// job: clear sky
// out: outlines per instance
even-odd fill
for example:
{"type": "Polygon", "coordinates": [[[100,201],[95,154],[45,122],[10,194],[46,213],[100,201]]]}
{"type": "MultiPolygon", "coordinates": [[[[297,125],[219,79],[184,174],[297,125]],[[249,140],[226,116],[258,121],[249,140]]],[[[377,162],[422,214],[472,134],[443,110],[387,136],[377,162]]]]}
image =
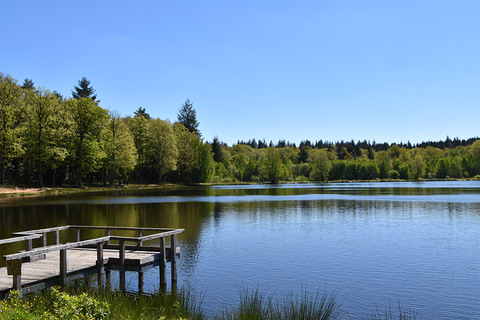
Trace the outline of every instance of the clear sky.
{"type": "Polygon", "coordinates": [[[480,136],[480,0],[318,0],[314,1],[248,0],[187,1],[181,0],[148,1],[0,0],[0,71],[16,78],[20,84],[28,77],[38,86],[57,91],[68,98],[81,76],[86,76],[96,90],[102,107],[118,111],[122,116],[131,115],[141,105],[152,116],[175,121],[178,110],[187,98],[193,102],[205,141],[211,141],[215,135],[230,145],[238,140],[261,139],[277,141],[283,139],[298,143],[302,140],[367,140],[381,142],[416,142],[458,137],[462,139],[480,136]]]}

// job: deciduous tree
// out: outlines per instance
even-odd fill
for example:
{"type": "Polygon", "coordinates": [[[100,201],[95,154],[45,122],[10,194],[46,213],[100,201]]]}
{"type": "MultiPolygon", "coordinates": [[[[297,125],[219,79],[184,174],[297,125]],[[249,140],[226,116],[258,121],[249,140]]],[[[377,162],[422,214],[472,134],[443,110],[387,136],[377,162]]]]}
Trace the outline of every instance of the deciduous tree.
{"type": "Polygon", "coordinates": [[[65,111],[60,100],[53,93],[48,90],[41,88],[32,97],[29,102],[26,114],[26,141],[27,155],[35,164],[40,186],[44,186],[42,177],[46,169],[54,169],[66,158],[67,154],[66,146],[62,138],[66,132],[66,123],[63,114],[65,111]]]}
{"type": "Polygon", "coordinates": [[[178,152],[177,143],[172,126],[169,122],[159,119],[154,119],[150,121],[150,125],[148,139],[148,149],[152,156],[154,168],[158,171],[159,177],[159,182],[169,173],[177,169],[177,160],[178,152]]]}
{"type": "Polygon", "coordinates": [[[82,98],[68,101],[68,110],[71,116],[72,121],[71,140],[71,160],[73,165],[76,181],[81,187],[83,184],[83,179],[87,173],[95,171],[98,169],[102,159],[106,157],[105,150],[102,149],[103,143],[103,135],[108,124],[108,116],[107,111],[100,107],[90,98],[82,98]]]}
{"type": "Polygon", "coordinates": [[[0,184],[5,184],[5,166],[13,159],[20,156],[24,153],[24,149],[22,147],[22,136],[20,131],[22,122],[24,118],[24,114],[25,102],[22,98],[22,90],[18,85],[15,79],[7,75],[0,73],[0,184]]]}
{"type": "Polygon", "coordinates": [[[137,154],[134,142],[133,136],[125,122],[117,112],[110,112],[110,122],[108,126],[107,143],[107,164],[110,182],[112,186],[115,179],[119,178],[126,179],[128,175],[134,168],[136,164],[136,154],[137,154]]]}

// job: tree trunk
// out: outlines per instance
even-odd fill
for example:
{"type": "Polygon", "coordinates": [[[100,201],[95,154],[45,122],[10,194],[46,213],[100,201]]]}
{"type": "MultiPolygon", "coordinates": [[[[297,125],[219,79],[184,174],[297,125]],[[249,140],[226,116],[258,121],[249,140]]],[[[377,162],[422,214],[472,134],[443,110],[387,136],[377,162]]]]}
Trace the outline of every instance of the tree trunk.
{"type": "Polygon", "coordinates": [[[0,164],[0,185],[3,185],[5,182],[5,169],[4,164],[2,161],[0,164]]]}
{"type": "Polygon", "coordinates": [[[56,183],[55,179],[56,177],[56,169],[53,169],[52,182],[53,187],[55,187],[56,183]]]}

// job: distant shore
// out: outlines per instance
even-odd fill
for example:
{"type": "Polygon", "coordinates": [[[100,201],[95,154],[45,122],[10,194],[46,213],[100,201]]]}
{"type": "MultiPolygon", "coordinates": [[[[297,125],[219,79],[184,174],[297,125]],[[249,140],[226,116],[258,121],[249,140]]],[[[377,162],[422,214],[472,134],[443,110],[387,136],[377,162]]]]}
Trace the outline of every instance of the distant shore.
{"type": "MultiPolygon", "coordinates": [[[[51,195],[60,194],[64,194],[84,192],[96,192],[107,191],[130,190],[152,189],[165,188],[177,188],[197,186],[233,185],[255,185],[268,184],[270,183],[252,182],[232,182],[228,183],[204,183],[196,185],[188,185],[168,183],[162,184],[131,184],[125,187],[116,185],[112,186],[95,185],[80,187],[67,186],[61,187],[33,187],[11,186],[6,186],[0,187],[0,198],[4,198],[32,196],[47,194],[51,195]]],[[[479,180],[474,178],[472,179],[437,179],[429,180],[425,179],[419,180],[400,180],[396,179],[374,180],[343,180],[322,182],[287,181],[281,182],[278,184],[298,184],[321,183],[329,184],[332,183],[351,183],[384,182],[417,182],[440,181],[477,181],[479,180]]]]}

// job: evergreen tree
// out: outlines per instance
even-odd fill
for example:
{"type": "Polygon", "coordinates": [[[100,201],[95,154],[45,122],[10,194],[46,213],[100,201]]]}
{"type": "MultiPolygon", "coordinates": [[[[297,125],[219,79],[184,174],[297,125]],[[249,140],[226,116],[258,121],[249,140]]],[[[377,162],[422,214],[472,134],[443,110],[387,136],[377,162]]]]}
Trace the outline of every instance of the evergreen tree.
{"type": "Polygon", "coordinates": [[[144,117],[146,119],[150,119],[150,115],[147,113],[145,108],[139,107],[138,108],[134,113],[136,118],[137,117],[144,117]]]}
{"type": "Polygon", "coordinates": [[[223,160],[223,156],[221,147],[222,147],[220,142],[217,136],[216,135],[213,139],[211,146],[213,154],[213,158],[215,162],[222,162],[223,160]]]}
{"type": "Polygon", "coordinates": [[[95,91],[91,85],[90,87],[90,81],[85,78],[87,77],[82,77],[78,82],[78,86],[75,86],[73,91],[72,89],[72,95],[74,99],[86,98],[90,98],[95,102],[99,104],[100,100],[96,100],[97,98],[97,94],[96,96],[95,91]]]}
{"type": "Polygon", "coordinates": [[[199,124],[196,118],[196,111],[193,107],[193,105],[189,99],[187,99],[183,105],[179,110],[177,117],[178,122],[180,123],[191,132],[195,133],[200,138],[201,138],[201,134],[198,128],[199,124]]]}
{"type": "Polygon", "coordinates": [[[22,88],[28,90],[33,90],[34,88],[34,83],[31,79],[25,78],[23,85],[22,83],[22,88]]]}

